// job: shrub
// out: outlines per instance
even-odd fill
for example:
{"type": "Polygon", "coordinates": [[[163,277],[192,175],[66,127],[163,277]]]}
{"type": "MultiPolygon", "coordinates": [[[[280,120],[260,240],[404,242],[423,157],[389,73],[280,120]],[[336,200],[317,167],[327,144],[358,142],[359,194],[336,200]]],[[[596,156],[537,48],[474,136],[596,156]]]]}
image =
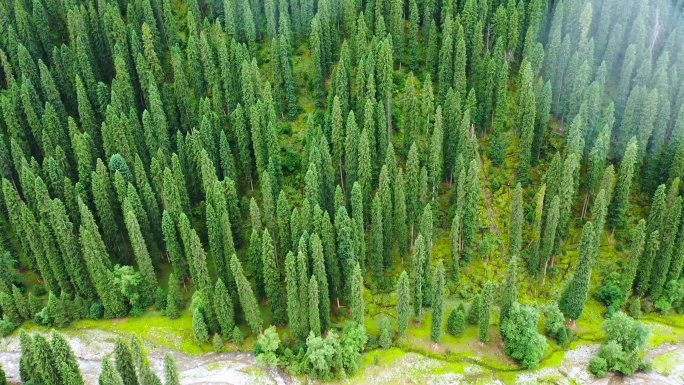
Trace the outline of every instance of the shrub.
{"type": "Polygon", "coordinates": [[[546,318],[544,325],[545,333],[548,337],[553,338],[561,346],[567,344],[569,338],[568,331],[564,323],[564,317],[556,302],[553,302],[545,307],[544,311],[546,318]]]}
{"type": "Polygon", "coordinates": [[[606,371],[613,371],[628,376],[632,374],[637,370],[648,365],[640,358],[646,345],[646,341],[650,332],[649,328],[641,322],[635,320],[621,312],[617,312],[610,318],[605,320],[601,328],[605,333],[606,337],[596,357],[593,358],[594,364],[590,364],[590,369],[596,376],[605,375],[605,371],[601,370],[601,361],[597,358],[604,359],[606,366],[606,371]]]}
{"type": "Polygon", "coordinates": [[[223,349],[224,344],[222,339],[220,335],[217,333],[213,335],[212,342],[212,346],[215,351],[222,351],[223,349]]]}
{"type": "Polygon", "coordinates": [[[34,315],[34,322],[39,325],[43,325],[45,326],[50,325],[52,321],[49,314],[48,307],[44,307],[42,310],[34,315]]]}
{"type": "Polygon", "coordinates": [[[537,366],[547,347],[546,338],[537,332],[537,327],[539,316],[538,311],[531,305],[514,303],[510,310],[509,316],[505,318],[502,324],[502,336],[504,336],[504,351],[507,356],[516,360],[526,369],[533,368],[537,366]]]}
{"type": "Polygon", "coordinates": [[[654,307],[658,309],[661,313],[666,314],[674,307],[681,307],[682,298],[684,298],[684,280],[677,281],[673,280],[667,282],[665,287],[662,292],[663,293],[657,301],[655,302],[654,307]]]}
{"type": "Polygon", "coordinates": [[[33,293],[36,297],[40,297],[48,293],[44,285],[42,285],[38,284],[33,287],[33,293]]]}
{"type": "Polygon", "coordinates": [[[231,340],[236,346],[237,346],[241,345],[244,339],[244,335],[241,330],[238,326],[235,326],[232,333],[231,340]]]}
{"type": "Polygon", "coordinates": [[[0,336],[4,337],[10,334],[16,329],[16,325],[10,321],[5,318],[4,319],[0,319],[0,336]]]}
{"type": "Polygon", "coordinates": [[[613,272],[606,277],[602,287],[595,291],[594,296],[597,300],[605,304],[608,309],[608,314],[612,314],[619,309],[623,307],[624,295],[620,282],[622,278],[621,273],[613,272]]]}
{"type": "Polygon", "coordinates": [[[477,325],[478,321],[480,304],[480,295],[476,295],[470,305],[468,311],[466,318],[467,323],[470,325],[477,325]]]}
{"type": "Polygon", "coordinates": [[[155,294],[155,308],[158,310],[163,312],[165,310],[167,301],[167,297],[164,291],[161,287],[157,287],[155,294]]]}
{"type": "Polygon", "coordinates": [[[264,365],[268,365],[274,367],[279,365],[279,358],[277,353],[281,346],[280,338],[276,330],[275,326],[271,326],[257,337],[257,341],[254,345],[254,352],[257,362],[264,365]]]}
{"type": "Polygon", "coordinates": [[[339,339],[334,331],[330,331],[326,338],[315,336],[312,331],[307,338],[306,343],[307,347],[306,360],[309,373],[314,379],[331,380],[333,377],[333,368],[341,368],[341,348],[339,339]]]}
{"type": "Polygon", "coordinates": [[[90,306],[89,313],[89,317],[94,320],[100,319],[103,317],[104,313],[104,308],[101,302],[95,302],[90,306]]]}
{"type": "Polygon", "coordinates": [[[603,357],[595,356],[591,358],[589,365],[589,371],[597,377],[604,377],[607,373],[607,362],[603,357]]]}
{"type": "Polygon", "coordinates": [[[390,321],[388,317],[384,317],[381,321],[380,327],[379,344],[381,348],[386,349],[392,346],[393,331],[391,327],[390,321]]]}
{"type": "Polygon", "coordinates": [[[457,336],[462,335],[465,329],[465,320],[464,307],[462,303],[456,308],[452,309],[448,317],[447,322],[447,332],[452,335],[457,336]]]}

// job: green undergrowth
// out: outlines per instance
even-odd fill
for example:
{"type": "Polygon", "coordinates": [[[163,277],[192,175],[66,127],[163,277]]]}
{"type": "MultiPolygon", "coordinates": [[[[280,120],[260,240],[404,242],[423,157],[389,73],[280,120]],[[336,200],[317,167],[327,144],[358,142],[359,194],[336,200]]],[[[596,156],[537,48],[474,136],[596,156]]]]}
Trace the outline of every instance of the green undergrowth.
{"type": "Polygon", "coordinates": [[[664,375],[670,375],[674,368],[679,364],[681,364],[682,358],[684,358],[682,352],[677,350],[673,350],[659,355],[653,359],[653,365],[654,371],[664,375]]]}

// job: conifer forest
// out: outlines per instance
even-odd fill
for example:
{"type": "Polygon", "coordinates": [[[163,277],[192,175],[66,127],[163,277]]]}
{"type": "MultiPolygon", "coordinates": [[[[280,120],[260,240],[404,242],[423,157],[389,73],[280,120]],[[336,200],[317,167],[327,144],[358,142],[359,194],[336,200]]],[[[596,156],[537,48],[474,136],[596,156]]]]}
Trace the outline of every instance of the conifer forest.
{"type": "Polygon", "coordinates": [[[684,0],[0,0],[0,384],[55,385],[156,385],[253,383],[234,378],[189,378],[191,357],[247,357],[268,384],[276,372],[280,383],[436,383],[590,383],[603,376],[640,378],[655,385],[684,382],[684,0]],[[83,336],[107,332],[104,346],[83,336]],[[94,366],[83,349],[96,352],[94,366]],[[558,369],[572,360],[575,370],[558,369]]]}

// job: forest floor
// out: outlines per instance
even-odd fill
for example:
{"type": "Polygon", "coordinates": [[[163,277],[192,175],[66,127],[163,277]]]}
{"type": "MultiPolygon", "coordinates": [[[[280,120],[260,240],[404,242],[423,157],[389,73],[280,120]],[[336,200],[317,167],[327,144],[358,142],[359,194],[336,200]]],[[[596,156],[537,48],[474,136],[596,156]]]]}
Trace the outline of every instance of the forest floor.
{"type": "MultiPolygon", "coordinates": [[[[518,384],[539,383],[564,384],[684,384],[684,321],[681,316],[665,316],[649,315],[643,320],[652,331],[646,354],[654,362],[654,371],[648,374],[638,373],[631,377],[610,376],[597,380],[587,371],[588,362],[599,346],[601,333],[595,325],[592,329],[585,324],[578,324],[577,337],[566,350],[557,346],[550,341],[547,353],[536,370],[522,370],[504,356],[501,343],[492,325],[492,342],[482,345],[477,342],[475,327],[469,326],[462,337],[444,336],[439,345],[433,346],[429,340],[429,314],[421,325],[410,325],[406,339],[389,349],[375,349],[364,354],[360,371],[347,379],[336,381],[340,384],[384,384],[401,383],[424,384],[518,384]]],[[[200,384],[299,384],[308,382],[306,378],[292,376],[281,370],[258,365],[251,352],[253,338],[247,339],[239,349],[227,343],[224,352],[213,352],[210,346],[197,344],[192,337],[188,321],[192,319],[188,311],[179,319],[171,320],[153,312],[143,317],[95,321],[80,321],[62,331],[70,342],[78,359],[87,385],[96,384],[102,357],[112,353],[117,335],[128,340],[133,332],[142,338],[152,368],[162,377],[163,354],[169,350],[177,358],[183,385],[200,384]]],[[[18,383],[19,341],[17,333],[0,340],[0,359],[11,383],[18,383]]],[[[23,326],[29,332],[49,333],[49,329],[28,323],[23,326]]],[[[369,334],[378,332],[369,325],[369,334]]]]}
{"type": "MultiPolygon", "coordinates": [[[[373,350],[364,354],[360,371],[346,380],[336,381],[341,384],[391,384],[402,383],[425,384],[518,384],[537,383],[572,384],[684,384],[684,326],[669,318],[647,317],[644,321],[654,332],[649,340],[646,356],[654,361],[653,373],[638,373],[631,377],[609,376],[596,381],[587,370],[588,361],[598,348],[593,333],[580,333],[567,351],[552,345],[538,368],[530,371],[522,370],[503,356],[500,341],[494,340],[482,346],[475,339],[475,327],[468,327],[463,337],[445,337],[436,351],[422,334],[425,326],[410,328],[408,337],[400,347],[373,350]]],[[[152,367],[161,377],[163,354],[169,350],[177,358],[183,385],[200,384],[292,384],[308,383],[305,378],[291,376],[283,371],[258,365],[251,352],[241,351],[226,344],[226,352],[212,352],[210,347],[187,341],[185,320],[188,316],[172,321],[160,316],[148,316],[143,323],[135,318],[123,319],[116,323],[109,321],[89,321],[79,322],[63,332],[69,340],[78,359],[87,385],[96,384],[102,357],[113,352],[116,337],[130,338],[131,333],[144,323],[150,325],[149,331],[141,334],[152,367]]],[[[11,383],[19,383],[19,339],[16,333],[0,341],[0,359],[11,383]]],[[[26,330],[47,333],[49,329],[27,324],[26,330]]],[[[249,349],[253,341],[247,340],[242,348],[249,349]]]]}

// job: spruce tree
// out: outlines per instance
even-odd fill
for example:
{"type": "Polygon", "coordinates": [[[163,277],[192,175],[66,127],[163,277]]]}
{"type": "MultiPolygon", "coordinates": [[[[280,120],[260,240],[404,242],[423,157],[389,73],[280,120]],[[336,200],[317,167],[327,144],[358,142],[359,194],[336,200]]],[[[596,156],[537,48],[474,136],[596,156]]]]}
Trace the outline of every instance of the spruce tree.
{"type": "Polygon", "coordinates": [[[478,332],[479,340],[484,343],[489,342],[489,328],[491,321],[491,306],[493,298],[493,284],[491,281],[487,281],[480,296],[478,319],[477,321],[478,325],[478,332]]]}
{"type": "Polygon", "coordinates": [[[120,375],[124,385],[137,385],[139,384],[131,352],[128,346],[121,338],[116,338],[114,354],[116,361],[116,367],[117,371],[120,375]]]}
{"type": "Polygon", "coordinates": [[[640,257],[643,253],[645,244],[646,234],[646,221],[641,219],[634,230],[630,251],[622,275],[621,285],[624,296],[624,303],[628,300],[632,293],[633,285],[637,275],[640,257]]]}
{"type": "Polygon", "coordinates": [[[123,385],[125,384],[121,376],[114,365],[111,362],[108,356],[104,356],[102,360],[101,370],[98,381],[100,385],[123,385]]]}
{"type": "Polygon", "coordinates": [[[285,279],[287,287],[287,310],[290,328],[291,328],[293,335],[297,340],[301,340],[305,338],[305,336],[301,335],[300,308],[300,303],[298,282],[297,269],[297,262],[293,252],[289,252],[285,259],[285,279]]]}
{"type": "Polygon", "coordinates": [[[397,294],[397,319],[398,333],[400,337],[405,337],[409,319],[409,310],[410,312],[409,302],[410,298],[408,274],[404,270],[400,275],[396,290],[397,294]]]}
{"type": "Polygon", "coordinates": [[[236,255],[235,254],[231,257],[230,266],[236,281],[238,296],[243,312],[243,314],[251,331],[256,334],[261,331],[263,323],[256,298],[253,292],[250,284],[246,277],[244,276],[241,264],[236,255]]]}
{"type": "Polygon", "coordinates": [[[508,249],[510,257],[518,256],[520,252],[522,240],[523,212],[522,191],[523,190],[519,182],[515,188],[511,210],[509,216],[509,247],[508,249]]]}
{"type": "Polygon", "coordinates": [[[33,361],[36,371],[31,375],[36,377],[36,382],[40,381],[41,383],[52,384],[62,384],[61,378],[60,378],[57,364],[55,360],[55,353],[45,337],[40,334],[35,334],[33,338],[33,344],[31,349],[33,356],[33,361]]]}
{"type": "Polygon", "coordinates": [[[352,319],[362,325],[364,324],[365,316],[363,293],[364,286],[360,266],[356,263],[350,281],[351,299],[350,304],[352,319]]]}
{"type": "Polygon", "coordinates": [[[413,259],[412,287],[413,311],[414,318],[417,322],[421,322],[422,318],[422,309],[424,294],[423,295],[424,282],[423,284],[424,276],[424,271],[426,255],[424,239],[420,233],[416,239],[413,259]]]}
{"type": "Polygon", "coordinates": [[[449,334],[456,336],[462,335],[465,329],[466,322],[465,317],[465,310],[462,302],[457,308],[452,309],[447,320],[447,330],[449,334]]]}
{"type": "Polygon", "coordinates": [[[163,368],[165,383],[167,385],[180,385],[180,376],[176,361],[174,357],[169,351],[164,354],[163,368]]]}
{"type": "Polygon", "coordinates": [[[384,252],[383,231],[383,217],[382,202],[378,194],[376,194],[373,199],[371,211],[372,213],[370,243],[370,258],[371,270],[373,274],[373,281],[379,287],[382,281],[383,275],[384,252]]]}
{"type": "Polygon", "coordinates": [[[152,304],[154,300],[153,297],[155,288],[157,287],[157,281],[151,259],[144,239],[134,211],[131,210],[126,213],[126,224],[137,264],[143,280],[143,284],[141,289],[144,295],[141,299],[140,306],[146,307],[152,304]]]}
{"type": "Polygon", "coordinates": [[[440,260],[437,265],[435,272],[434,281],[435,288],[434,295],[434,299],[432,303],[433,308],[432,312],[431,327],[431,331],[430,335],[431,339],[434,343],[438,343],[440,339],[442,331],[442,321],[444,310],[444,299],[445,273],[442,260],[440,260]]]}
{"type": "Polygon", "coordinates": [[[501,326],[510,314],[511,308],[517,301],[517,291],[516,287],[517,279],[517,256],[513,256],[509,259],[507,277],[504,284],[503,295],[500,305],[500,318],[499,325],[501,330],[501,326]]]}
{"type": "Polygon", "coordinates": [[[462,259],[467,263],[470,259],[475,243],[475,230],[482,192],[479,177],[479,169],[477,161],[474,158],[470,163],[465,183],[465,196],[463,208],[464,212],[462,220],[463,232],[463,250],[462,259]]]}
{"type": "Polygon", "coordinates": [[[579,260],[573,276],[571,280],[565,287],[559,300],[559,307],[563,313],[573,321],[578,319],[581,315],[588,297],[589,283],[593,261],[593,236],[594,238],[593,226],[591,222],[587,222],[584,226],[582,232],[579,249],[579,260]]]}
{"type": "Polygon", "coordinates": [[[216,283],[213,295],[214,305],[214,310],[224,338],[230,335],[235,324],[235,318],[233,301],[223,281],[219,278],[216,283]]]}
{"type": "Polygon", "coordinates": [[[674,208],[666,202],[666,187],[664,184],[659,186],[653,196],[646,229],[646,234],[648,234],[646,252],[642,254],[639,263],[637,278],[637,290],[640,295],[645,295],[650,289],[652,271],[655,259],[662,256],[664,253],[662,249],[664,236],[666,211],[669,212],[674,208]],[[654,236],[655,230],[659,232],[654,236]]]}
{"type": "Polygon", "coordinates": [[[323,245],[318,235],[319,234],[313,234],[310,239],[310,245],[312,257],[312,269],[313,273],[316,277],[318,289],[320,322],[321,326],[321,330],[328,330],[330,323],[330,291],[326,271],[323,245]]]}
{"type": "Polygon", "coordinates": [[[204,316],[199,308],[195,308],[192,314],[192,326],[193,334],[195,338],[200,344],[204,344],[208,343],[209,339],[207,325],[205,321],[204,316]]]}
{"type": "Polygon", "coordinates": [[[308,299],[309,305],[309,324],[310,332],[319,337],[321,333],[321,324],[319,312],[319,293],[317,281],[315,275],[312,275],[308,285],[309,293],[308,299]]]}
{"type": "Polygon", "coordinates": [[[450,279],[457,287],[460,282],[460,269],[459,265],[460,251],[460,228],[460,219],[458,213],[456,213],[452,221],[450,234],[451,260],[451,274],[450,279]]]}
{"type": "Polygon", "coordinates": [[[609,223],[612,229],[619,228],[623,228],[626,224],[625,214],[628,207],[628,200],[631,188],[634,171],[637,158],[637,143],[636,138],[632,138],[627,146],[627,148],[620,164],[613,200],[609,212],[609,223]]]}
{"type": "Polygon", "coordinates": [[[309,334],[309,318],[308,311],[309,313],[308,296],[309,294],[308,285],[310,278],[308,271],[308,256],[306,250],[307,248],[306,241],[309,235],[305,232],[300,239],[300,248],[297,257],[297,268],[299,296],[299,306],[300,314],[299,318],[300,322],[300,331],[301,335],[305,336],[309,334]]]}
{"type": "Polygon", "coordinates": [[[182,307],[182,296],[180,290],[180,283],[178,279],[173,272],[169,277],[168,286],[167,305],[166,310],[166,314],[169,318],[173,319],[181,317],[180,311],[182,307]]]}
{"type": "Polygon", "coordinates": [[[273,315],[273,322],[278,325],[282,325],[286,323],[287,318],[286,313],[285,299],[283,293],[279,275],[273,241],[269,233],[268,229],[265,228],[262,239],[262,262],[265,287],[269,306],[273,315]]]}

